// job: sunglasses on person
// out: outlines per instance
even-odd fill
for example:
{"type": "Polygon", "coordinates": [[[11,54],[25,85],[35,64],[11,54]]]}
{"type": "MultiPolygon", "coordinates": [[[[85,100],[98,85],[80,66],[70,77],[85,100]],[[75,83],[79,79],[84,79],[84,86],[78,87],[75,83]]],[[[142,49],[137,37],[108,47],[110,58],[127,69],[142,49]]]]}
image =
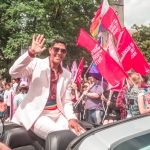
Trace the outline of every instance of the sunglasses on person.
{"type": "Polygon", "coordinates": [[[53,52],[57,52],[58,54],[59,50],[62,54],[66,54],[67,52],[67,50],[65,49],[63,49],[56,47],[51,48],[55,51],[53,52]]]}

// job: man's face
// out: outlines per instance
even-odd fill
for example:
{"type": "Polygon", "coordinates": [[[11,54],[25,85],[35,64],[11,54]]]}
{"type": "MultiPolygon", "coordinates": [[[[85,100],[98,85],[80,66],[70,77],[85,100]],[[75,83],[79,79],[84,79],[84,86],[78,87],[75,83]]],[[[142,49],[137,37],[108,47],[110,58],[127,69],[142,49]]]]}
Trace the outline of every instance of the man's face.
{"type": "Polygon", "coordinates": [[[91,76],[91,80],[92,82],[96,82],[97,81],[95,77],[91,76]]]}
{"type": "Polygon", "coordinates": [[[51,62],[55,64],[60,64],[62,62],[66,55],[67,51],[66,50],[66,46],[64,44],[60,43],[55,43],[52,48],[49,48],[50,58],[51,62]]]}

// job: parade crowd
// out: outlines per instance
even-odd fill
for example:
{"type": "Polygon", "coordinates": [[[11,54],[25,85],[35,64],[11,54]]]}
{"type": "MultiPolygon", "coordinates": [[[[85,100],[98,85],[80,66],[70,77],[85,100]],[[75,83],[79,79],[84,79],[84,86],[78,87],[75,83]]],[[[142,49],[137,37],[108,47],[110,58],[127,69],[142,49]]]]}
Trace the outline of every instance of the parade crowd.
{"type": "MultiPolygon", "coordinates": [[[[71,94],[73,110],[78,120],[82,121],[83,120],[93,124],[104,125],[116,121],[131,117],[137,115],[150,113],[150,99],[149,79],[149,75],[142,76],[132,71],[127,75],[129,75],[128,79],[123,82],[120,88],[109,89],[109,85],[106,80],[99,76],[99,74],[88,74],[88,77],[85,76],[82,78],[80,87],[78,87],[76,83],[72,82],[71,87],[71,94]]],[[[1,108],[0,117],[4,120],[11,121],[14,113],[23,100],[27,93],[29,88],[28,78],[12,78],[11,82],[6,82],[6,80],[1,80],[0,87],[0,98],[1,108]]]]}
{"type": "Polygon", "coordinates": [[[66,68],[62,67],[61,63],[65,58],[67,51],[66,43],[61,39],[56,39],[50,44],[48,49],[50,55],[44,59],[37,58],[36,55],[41,53],[47,49],[43,47],[46,40],[43,35],[33,36],[31,48],[17,59],[8,72],[12,78],[11,82],[9,84],[4,80],[1,81],[0,94],[1,99],[0,108],[1,113],[0,114],[3,121],[10,121],[19,125],[24,126],[26,130],[30,130],[43,139],[46,139],[50,132],[68,129],[75,133],[77,136],[87,131],[86,130],[82,123],[84,121],[93,125],[100,126],[120,120],[138,115],[150,113],[149,88],[149,78],[148,74],[143,76],[133,71],[128,72],[128,76],[118,84],[115,86],[110,85],[102,76],[97,69],[95,64],[91,63],[86,73],[82,76],[81,76],[77,83],[71,77],[71,73],[66,68]]]}

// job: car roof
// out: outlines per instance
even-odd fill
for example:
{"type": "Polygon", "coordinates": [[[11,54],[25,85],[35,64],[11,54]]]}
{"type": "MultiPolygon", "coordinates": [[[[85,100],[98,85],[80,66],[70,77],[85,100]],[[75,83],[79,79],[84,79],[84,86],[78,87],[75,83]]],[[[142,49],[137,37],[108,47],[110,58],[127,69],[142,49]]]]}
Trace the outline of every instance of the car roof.
{"type": "Polygon", "coordinates": [[[100,149],[105,150],[112,149],[121,143],[130,139],[132,139],[135,137],[140,136],[145,134],[150,133],[150,115],[140,115],[142,116],[135,117],[121,121],[116,122],[108,125],[105,125],[101,127],[99,127],[88,132],[74,140],[74,144],[73,142],[71,146],[70,144],[70,150],[72,145],[72,149],[81,150],[85,149],[88,150],[95,150],[100,149]]]}

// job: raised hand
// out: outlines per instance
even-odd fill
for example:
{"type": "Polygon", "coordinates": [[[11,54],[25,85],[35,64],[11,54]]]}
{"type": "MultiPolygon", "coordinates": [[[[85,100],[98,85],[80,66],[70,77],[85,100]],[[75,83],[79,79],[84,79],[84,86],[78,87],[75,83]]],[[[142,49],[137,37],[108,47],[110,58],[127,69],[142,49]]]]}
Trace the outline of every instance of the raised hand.
{"type": "Polygon", "coordinates": [[[40,34],[36,37],[37,36],[33,35],[31,49],[30,47],[30,52],[34,55],[40,54],[47,48],[44,47],[43,49],[43,46],[46,40],[44,37],[45,36],[40,34]]]}

